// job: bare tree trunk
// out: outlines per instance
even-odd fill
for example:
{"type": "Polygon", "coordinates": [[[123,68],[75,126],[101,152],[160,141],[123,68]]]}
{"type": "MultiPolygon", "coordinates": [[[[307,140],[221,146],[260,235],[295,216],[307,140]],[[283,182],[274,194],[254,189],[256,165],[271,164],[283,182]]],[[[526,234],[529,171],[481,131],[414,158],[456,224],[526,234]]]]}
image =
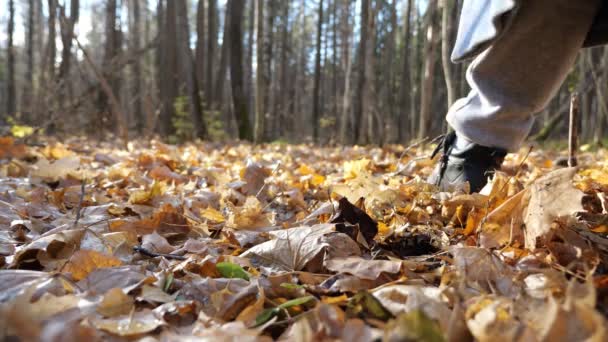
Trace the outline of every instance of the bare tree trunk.
{"type": "Polygon", "coordinates": [[[342,63],[345,67],[344,84],[344,90],[342,96],[342,110],[340,124],[340,143],[345,144],[352,142],[352,134],[350,140],[347,136],[347,132],[352,124],[352,120],[349,120],[351,111],[350,102],[351,93],[350,95],[352,64],[352,60],[350,56],[351,23],[350,22],[350,0],[344,0],[341,18],[341,23],[342,63]]]}
{"type": "Polygon", "coordinates": [[[321,40],[322,34],[323,12],[323,0],[319,0],[318,17],[316,43],[315,66],[314,80],[313,93],[313,111],[312,115],[313,135],[313,141],[317,142],[319,137],[319,124],[320,112],[319,93],[320,89],[321,67],[321,40]]]}
{"type": "Polygon", "coordinates": [[[398,133],[399,119],[397,116],[395,108],[395,74],[394,74],[396,42],[397,20],[397,15],[396,0],[392,0],[390,7],[390,30],[388,35],[388,39],[386,55],[386,62],[384,66],[385,73],[383,87],[384,92],[383,96],[386,100],[386,108],[383,112],[386,113],[386,120],[384,120],[384,142],[394,142],[398,141],[398,133]]]}
{"type": "Polygon", "coordinates": [[[264,107],[267,88],[266,87],[267,82],[265,73],[263,44],[264,40],[264,0],[256,0],[257,11],[256,30],[256,96],[255,105],[256,109],[255,113],[254,136],[254,141],[258,143],[262,142],[264,138],[264,121],[265,114],[264,107]]]}
{"type": "MultiPolygon", "coordinates": [[[[205,0],[198,0],[196,19],[196,26],[197,36],[195,54],[195,65],[197,82],[200,89],[205,89],[206,75],[205,64],[207,56],[205,56],[205,49],[208,48],[205,39],[206,24],[205,17],[206,19],[205,6],[205,0]]],[[[207,95],[205,91],[202,97],[204,103],[208,103],[207,95]]]]}
{"type": "MultiPolygon", "coordinates": [[[[120,102],[117,77],[113,72],[113,63],[118,53],[117,49],[119,39],[116,28],[117,20],[117,0],[107,0],[105,9],[106,13],[105,22],[105,35],[102,71],[103,75],[112,91],[117,97],[117,101],[120,102]]],[[[117,120],[116,113],[113,112],[110,100],[107,95],[102,86],[98,94],[99,107],[101,115],[108,115],[107,120],[101,120],[99,127],[103,127],[104,121],[110,122],[108,129],[113,130],[120,127],[121,123],[117,120]]]]}
{"type": "Polygon", "coordinates": [[[176,27],[177,37],[177,43],[179,51],[178,63],[181,79],[185,83],[189,101],[189,109],[192,122],[194,129],[194,137],[202,139],[206,138],[206,127],[203,120],[202,109],[197,78],[195,73],[196,69],[189,42],[190,38],[190,34],[187,9],[187,0],[171,0],[176,2],[177,28],[176,27]]]}
{"type": "Polygon", "coordinates": [[[425,24],[426,36],[424,47],[424,74],[421,81],[420,108],[420,120],[419,125],[418,138],[422,139],[428,134],[428,130],[430,123],[430,117],[433,94],[433,89],[435,62],[435,58],[437,35],[434,17],[437,9],[437,0],[429,0],[429,2],[425,16],[426,16],[425,24]]]}
{"type": "Polygon", "coordinates": [[[367,99],[369,95],[369,87],[367,84],[367,57],[369,25],[369,19],[370,5],[369,0],[361,0],[361,31],[359,49],[359,64],[357,89],[354,101],[354,113],[355,119],[354,132],[358,134],[357,142],[365,143],[367,129],[366,122],[368,113],[366,112],[367,106],[367,99]]]}
{"type": "MultiPolygon", "coordinates": [[[[409,117],[415,114],[410,111],[410,102],[412,89],[410,89],[411,67],[410,48],[411,50],[411,23],[412,9],[414,0],[406,0],[407,3],[404,15],[404,35],[403,40],[404,40],[402,56],[401,92],[400,90],[401,98],[401,108],[403,112],[408,113],[409,117]]],[[[398,138],[399,142],[403,142],[406,138],[406,134],[408,131],[408,117],[402,117],[399,121],[398,138]]]]}
{"type": "Polygon", "coordinates": [[[177,65],[174,45],[176,36],[175,27],[175,7],[174,0],[168,0],[166,9],[164,6],[165,0],[159,0],[158,6],[159,34],[160,38],[159,51],[159,64],[158,68],[160,85],[159,83],[161,102],[161,109],[159,125],[160,131],[163,136],[167,137],[174,132],[172,121],[175,111],[174,106],[174,102],[177,92],[177,83],[175,78],[177,71],[177,65]]]}
{"type": "Polygon", "coordinates": [[[363,143],[382,143],[384,136],[383,128],[381,124],[382,120],[379,115],[376,105],[375,70],[376,65],[375,50],[377,38],[376,37],[376,15],[379,4],[378,2],[370,2],[370,10],[368,20],[368,39],[369,39],[366,51],[367,55],[366,60],[366,83],[367,90],[365,93],[367,94],[364,100],[364,108],[363,112],[366,113],[367,123],[363,143]]]}
{"type": "Polygon", "coordinates": [[[265,94],[265,117],[271,120],[265,120],[264,130],[265,129],[264,135],[268,139],[274,138],[274,132],[271,130],[272,126],[268,125],[268,121],[272,122],[276,120],[274,116],[273,107],[275,92],[276,82],[274,82],[273,64],[274,54],[274,30],[277,5],[277,0],[268,0],[268,10],[266,30],[267,36],[265,42],[265,65],[266,69],[265,74],[267,78],[267,90],[265,94]]]}
{"type": "MultiPolygon", "coordinates": [[[[15,55],[13,43],[14,25],[14,14],[15,16],[14,0],[9,0],[9,17],[7,31],[8,42],[7,45],[7,107],[6,111],[7,115],[13,117],[16,112],[16,96],[15,73],[15,55]]],[[[4,118],[0,122],[1,125],[7,121],[4,118]]]]}
{"type": "Polygon", "coordinates": [[[255,31],[255,19],[256,21],[255,12],[256,4],[257,0],[249,1],[249,11],[247,33],[248,31],[245,62],[245,75],[246,79],[245,81],[248,104],[248,112],[251,120],[254,121],[255,119],[254,97],[253,70],[254,39],[255,31]]]}
{"type": "Polygon", "coordinates": [[[22,117],[25,122],[30,123],[32,118],[32,109],[34,89],[34,34],[36,29],[34,20],[35,14],[35,0],[28,0],[28,10],[26,30],[27,34],[26,45],[26,62],[25,83],[23,86],[21,106],[22,117]]]}
{"type": "Polygon", "coordinates": [[[238,127],[239,139],[248,140],[252,140],[252,134],[247,111],[247,98],[244,90],[243,77],[243,46],[242,23],[244,4],[244,0],[229,0],[228,5],[230,32],[230,72],[232,91],[233,104],[238,127]]]}
{"type": "MultiPolygon", "coordinates": [[[[145,124],[145,118],[142,103],[143,94],[141,58],[135,58],[132,64],[133,83],[132,94],[134,106],[135,125],[136,130],[139,134],[143,133],[143,129],[145,124]]],[[[131,46],[131,54],[134,55],[141,49],[141,23],[140,0],[131,0],[131,6],[132,16],[130,32],[131,36],[130,42],[131,46]]]]}
{"type": "Polygon", "coordinates": [[[288,76],[289,28],[289,2],[282,2],[283,12],[281,16],[281,36],[280,41],[281,47],[279,69],[277,80],[279,85],[277,90],[278,94],[275,103],[276,107],[274,111],[276,114],[275,123],[276,121],[275,129],[282,137],[286,132],[287,126],[290,126],[289,123],[291,116],[287,115],[288,108],[286,104],[289,97],[288,93],[290,86],[288,83],[288,76]]]}
{"type": "Polygon", "coordinates": [[[210,107],[215,103],[214,92],[213,90],[215,85],[216,80],[214,78],[214,69],[216,58],[217,34],[218,29],[217,12],[217,0],[209,0],[207,11],[208,18],[207,22],[208,26],[207,33],[207,50],[206,71],[205,76],[206,78],[204,86],[205,97],[207,101],[207,105],[210,107]]]}
{"type": "Polygon", "coordinates": [[[71,67],[72,47],[72,39],[74,32],[74,27],[79,18],[79,0],[71,0],[70,5],[70,13],[69,17],[66,16],[65,7],[60,7],[61,18],[67,18],[66,20],[60,20],[62,46],[63,45],[61,62],[59,68],[59,75],[58,80],[60,84],[59,102],[61,107],[64,108],[65,97],[72,98],[71,83],[68,79],[71,67]]]}
{"type": "Polygon", "coordinates": [[[451,69],[450,53],[451,43],[452,21],[452,17],[451,0],[442,0],[442,34],[442,43],[441,47],[442,51],[442,60],[443,70],[447,93],[447,108],[449,109],[454,102],[455,102],[456,90],[451,69]]]}
{"type": "Polygon", "coordinates": [[[304,115],[305,109],[304,109],[306,101],[305,97],[306,91],[306,76],[307,54],[306,50],[307,36],[307,17],[305,14],[305,0],[300,0],[298,18],[299,37],[297,50],[298,54],[296,64],[295,87],[294,101],[295,101],[294,111],[296,120],[298,125],[301,125],[302,129],[298,130],[297,132],[300,139],[308,135],[308,124],[307,115],[304,115]]]}
{"type": "MultiPolygon", "coordinates": [[[[217,76],[215,80],[215,92],[213,97],[214,101],[213,109],[221,109],[221,104],[223,100],[224,94],[224,85],[228,64],[229,44],[230,36],[229,15],[228,10],[226,10],[224,23],[223,40],[220,53],[220,63],[218,72],[217,76]]],[[[226,123],[230,121],[226,119],[226,123]]]]}

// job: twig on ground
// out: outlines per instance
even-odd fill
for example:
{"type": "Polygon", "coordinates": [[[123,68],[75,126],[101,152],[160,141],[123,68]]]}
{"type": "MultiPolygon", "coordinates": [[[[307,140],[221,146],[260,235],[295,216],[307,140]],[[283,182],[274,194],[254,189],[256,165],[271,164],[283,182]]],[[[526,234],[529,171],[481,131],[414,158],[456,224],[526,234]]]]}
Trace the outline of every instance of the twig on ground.
{"type": "Polygon", "coordinates": [[[82,206],[83,204],[85,193],[86,182],[86,178],[82,180],[81,187],[81,191],[78,205],[77,210],[76,218],[73,226],[76,227],[81,217],[82,206]]]}
{"type": "Polygon", "coordinates": [[[141,254],[152,258],[159,257],[163,257],[167,259],[182,260],[186,260],[187,258],[183,256],[177,255],[168,254],[160,253],[153,252],[140,246],[134,246],[133,249],[136,252],[141,254]]]}

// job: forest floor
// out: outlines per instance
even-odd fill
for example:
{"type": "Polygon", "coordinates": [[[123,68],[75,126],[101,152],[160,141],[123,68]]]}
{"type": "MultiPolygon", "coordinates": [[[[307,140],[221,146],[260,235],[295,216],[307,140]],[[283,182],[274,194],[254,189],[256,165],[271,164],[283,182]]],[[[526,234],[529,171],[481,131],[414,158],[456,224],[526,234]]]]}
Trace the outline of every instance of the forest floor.
{"type": "Polygon", "coordinates": [[[126,147],[75,139],[62,143],[47,139],[43,145],[26,146],[10,138],[0,138],[0,333],[2,340],[87,341],[103,340],[198,341],[277,339],[305,341],[331,339],[366,342],[372,339],[438,341],[512,341],[607,341],[608,280],[606,264],[608,252],[608,151],[579,154],[579,169],[562,167],[565,152],[532,149],[508,156],[503,168],[481,194],[443,193],[424,181],[433,167],[429,147],[316,147],[308,145],[188,144],[175,146],[154,142],[132,142],[126,147]]]}

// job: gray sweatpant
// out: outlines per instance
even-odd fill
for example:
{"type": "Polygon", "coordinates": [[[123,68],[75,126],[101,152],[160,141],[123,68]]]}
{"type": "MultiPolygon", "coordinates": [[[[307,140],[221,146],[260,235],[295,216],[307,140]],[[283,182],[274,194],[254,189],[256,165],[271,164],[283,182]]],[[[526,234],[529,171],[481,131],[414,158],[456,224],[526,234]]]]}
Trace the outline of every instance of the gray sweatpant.
{"type": "Polygon", "coordinates": [[[473,60],[467,71],[466,78],[472,89],[468,96],[455,102],[447,114],[447,121],[459,135],[481,145],[503,148],[513,152],[518,149],[532,128],[534,116],[544,108],[559,89],[569,72],[591,26],[600,4],[600,0],[525,0],[511,16],[509,23],[492,45],[473,60]]]}

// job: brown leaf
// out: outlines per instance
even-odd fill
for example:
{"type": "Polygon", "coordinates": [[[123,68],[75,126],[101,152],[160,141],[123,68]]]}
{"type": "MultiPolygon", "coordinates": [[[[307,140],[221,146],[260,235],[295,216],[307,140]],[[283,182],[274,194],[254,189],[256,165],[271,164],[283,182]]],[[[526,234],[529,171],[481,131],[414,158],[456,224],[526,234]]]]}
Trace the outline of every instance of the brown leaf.
{"type": "Polygon", "coordinates": [[[346,197],[344,197],[339,200],[339,206],[334,217],[331,218],[330,222],[335,223],[349,223],[354,225],[357,224],[368,244],[371,244],[378,231],[378,225],[367,213],[350,203],[346,197]]]}
{"type": "Polygon", "coordinates": [[[575,168],[565,168],[550,173],[534,182],[530,190],[530,201],[524,217],[524,221],[526,226],[525,233],[525,244],[528,249],[534,250],[537,245],[537,239],[546,237],[551,230],[551,225],[554,220],[560,217],[571,215],[579,211],[583,211],[582,203],[583,193],[572,185],[572,179],[577,169],[575,168]]]}
{"type": "Polygon", "coordinates": [[[87,277],[87,275],[96,269],[119,266],[123,263],[119,259],[91,250],[79,250],[74,253],[64,268],[63,271],[67,273],[71,273],[73,279],[77,281],[81,280],[87,277]]]}
{"type": "Polygon", "coordinates": [[[117,288],[113,288],[107,292],[104,296],[102,300],[97,307],[96,311],[106,317],[113,317],[130,313],[134,306],[134,299],[124,293],[122,289],[117,288]]]}
{"type": "Polygon", "coordinates": [[[402,265],[400,261],[380,260],[368,260],[358,257],[352,256],[354,257],[338,258],[330,259],[325,261],[324,264],[327,269],[334,272],[350,274],[362,279],[374,280],[379,278],[382,273],[393,274],[400,273],[402,265]]]}
{"type": "Polygon", "coordinates": [[[361,251],[356,243],[345,234],[337,233],[333,224],[322,224],[309,227],[300,227],[268,232],[274,239],[255,246],[244,253],[240,257],[250,258],[254,264],[262,265],[277,271],[298,271],[310,267],[318,270],[326,253],[328,257],[360,255],[361,251]]]}

